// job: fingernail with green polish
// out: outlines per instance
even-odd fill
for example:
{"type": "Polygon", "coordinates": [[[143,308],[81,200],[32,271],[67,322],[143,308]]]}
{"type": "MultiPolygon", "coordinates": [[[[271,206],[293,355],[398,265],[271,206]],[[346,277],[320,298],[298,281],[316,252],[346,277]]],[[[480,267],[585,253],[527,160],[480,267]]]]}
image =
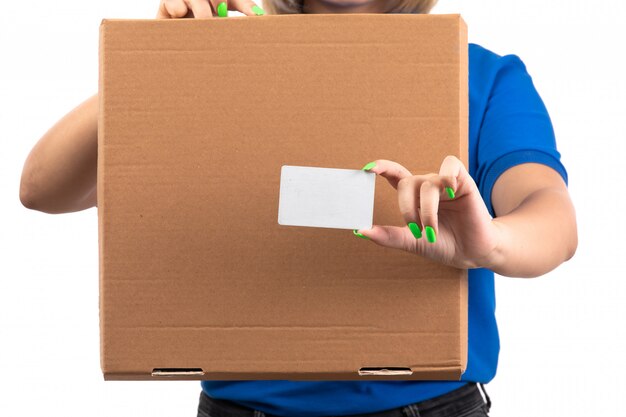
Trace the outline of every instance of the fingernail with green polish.
{"type": "Polygon", "coordinates": [[[366,171],[370,170],[376,166],[375,162],[370,162],[366,164],[366,165],[361,169],[366,171]]]}
{"type": "Polygon", "coordinates": [[[354,235],[363,239],[365,239],[369,240],[370,239],[366,236],[358,232],[357,229],[354,229],[353,232],[354,235]]]}
{"type": "Polygon", "coordinates": [[[422,237],[422,233],[419,227],[416,223],[412,222],[411,222],[407,224],[407,225],[409,229],[415,238],[418,239],[422,237]]]}
{"type": "Polygon", "coordinates": [[[445,189],[450,199],[454,199],[455,198],[455,194],[454,190],[450,187],[446,187],[445,189]]]}
{"type": "Polygon", "coordinates": [[[219,17],[227,17],[228,9],[227,11],[227,6],[226,2],[222,2],[218,4],[217,9],[217,13],[219,17]]]}
{"type": "Polygon", "coordinates": [[[426,226],[425,229],[426,235],[428,242],[433,243],[437,242],[436,241],[436,234],[434,228],[433,228],[430,226],[426,226]]]}
{"type": "Polygon", "coordinates": [[[264,10],[260,7],[256,5],[253,5],[251,9],[257,16],[266,14],[265,13],[264,10]]]}

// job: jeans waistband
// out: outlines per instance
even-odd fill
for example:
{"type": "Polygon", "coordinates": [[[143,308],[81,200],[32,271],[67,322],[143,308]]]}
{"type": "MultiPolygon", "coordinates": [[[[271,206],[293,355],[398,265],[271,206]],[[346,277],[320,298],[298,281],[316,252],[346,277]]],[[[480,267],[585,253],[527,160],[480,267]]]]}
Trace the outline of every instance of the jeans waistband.
{"type": "MultiPolygon", "coordinates": [[[[434,398],[392,409],[373,413],[344,415],[347,417],[433,417],[454,416],[470,408],[483,406],[487,412],[490,407],[490,400],[481,384],[487,402],[485,403],[476,383],[468,383],[462,387],[434,398]]],[[[281,417],[246,407],[232,401],[212,398],[201,392],[198,410],[198,417],[204,417],[208,415],[212,417],[281,417]]]]}

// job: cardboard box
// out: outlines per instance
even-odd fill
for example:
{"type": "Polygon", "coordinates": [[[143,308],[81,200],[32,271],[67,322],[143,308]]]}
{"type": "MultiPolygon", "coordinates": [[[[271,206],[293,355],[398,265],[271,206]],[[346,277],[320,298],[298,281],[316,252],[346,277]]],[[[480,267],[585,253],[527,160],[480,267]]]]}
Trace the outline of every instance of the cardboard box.
{"type": "MultiPolygon", "coordinates": [[[[415,173],[437,172],[445,154],[457,155],[467,164],[468,107],[467,28],[460,15],[406,15],[352,14],[348,15],[290,15],[198,20],[103,20],[100,37],[98,200],[100,273],[101,364],[105,379],[222,379],[367,380],[459,379],[467,360],[467,271],[446,267],[405,252],[384,248],[356,237],[348,230],[281,226],[276,222],[281,165],[360,169],[366,162],[381,158],[395,160],[415,173]]],[[[397,204],[397,192],[382,179],[377,177],[374,224],[404,225],[397,204]]]]}

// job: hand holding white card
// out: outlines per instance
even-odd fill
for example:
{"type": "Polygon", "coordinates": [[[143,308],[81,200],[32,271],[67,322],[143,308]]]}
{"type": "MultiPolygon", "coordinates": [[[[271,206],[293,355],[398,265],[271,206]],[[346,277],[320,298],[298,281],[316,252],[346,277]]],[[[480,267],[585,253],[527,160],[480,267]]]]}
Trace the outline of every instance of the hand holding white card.
{"type": "Polygon", "coordinates": [[[373,218],[374,197],[376,174],[362,170],[294,166],[284,165],[281,170],[278,223],[282,225],[346,229],[368,229],[372,227],[373,218]]]}

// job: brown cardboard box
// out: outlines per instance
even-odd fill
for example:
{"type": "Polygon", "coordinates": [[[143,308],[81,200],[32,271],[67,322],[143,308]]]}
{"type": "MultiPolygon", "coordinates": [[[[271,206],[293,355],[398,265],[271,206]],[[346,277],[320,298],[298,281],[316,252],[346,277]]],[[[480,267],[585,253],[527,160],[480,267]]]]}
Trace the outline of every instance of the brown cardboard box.
{"type": "MultiPolygon", "coordinates": [[[[198,20],[104,20],[101,26],[98,197],[100,270],[101,364],[105,379],[225,379],[362,380],[459,379],[465,367],[467,351],[467,272],[439,265],[409,253],[384,248],[356,237],[348,230],[279,226],[277,220],[280,166],[293,165],[359,169],[370,160],[382,158],[398,161],[416,174],[437,171],[446,154],[458,155],[467,165],[468,82],[467,77],[467,27],[459,15],[350,15],[290,15],[198,20]]],[[[374,223],[403,225],[394,188],[377,177],[374,223]]]]}

